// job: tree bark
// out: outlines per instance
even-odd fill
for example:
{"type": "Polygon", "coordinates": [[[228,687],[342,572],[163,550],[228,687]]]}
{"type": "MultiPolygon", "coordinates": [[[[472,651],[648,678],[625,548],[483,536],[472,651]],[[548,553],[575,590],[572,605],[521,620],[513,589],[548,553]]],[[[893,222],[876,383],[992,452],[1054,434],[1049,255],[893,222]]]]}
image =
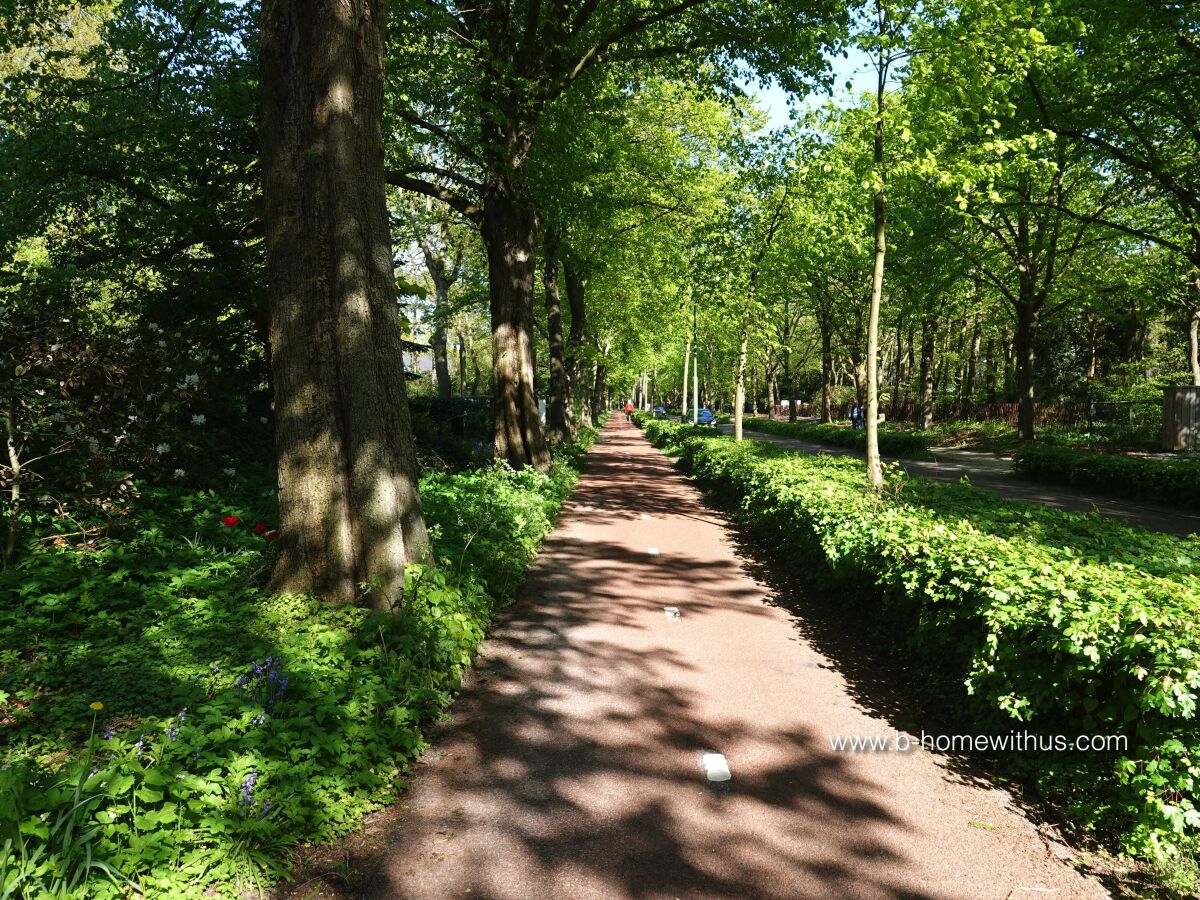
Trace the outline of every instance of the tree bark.
{"type": "Polygon", "coordinates": [[[451,400],[452,391],[448,363],[446,322],[449,312],[449,291],[456,276],[447,270],[446,261],[436,248],[423,240],[420,244],[426,265],[435,289],[435,304],[430,343],[434,361],[434,371],[437,393],[440,400],[447,401],[451,400]]]}
{"type": "Polygon", "coordinates": [[[918,423],[923,430],[933,426],[934,368],[934,357],[936,342],[936,320],[932,317],[927,317],[922,324],[921,358],[920,363],[921,396],[918,412],[918,423]]]}
{"type": "Polygon", "coordinates": [[[743,438],[743,411],[745,399],[745,378],[748,346],[749,318],[750,303],[748,303],[741,322],[738,364],[736,376],[733,417],[735,442],[740,442],[743,438]]]}
{"type": "Polygon", "coordinates": [[[689,413],[689,383],[691,348],[692,350],[690,336],[685,339],[685,353],[683,371],[682,398],[680,410],[680,415],[681,421],[686,421],[689,413]]]}
{"type": "Polygon", "coordinates": [[[976,316],[973,326],[970,342],[969,356],[966,375],[962,391],[962,405],[964,418],[972,418],[974,414],[974,401],[976,388],[978,365],[982,335],[982,321],[976,316]]]}
{"type": "Polygon", "coordinates": [[[1192,297],[1193,306],[1189,321],[1189,363],[1192,373],[1193,385],[1200,387],[1200,268],[1193,271],[1190,285],[1192,297]]]}
{"type": "Polygon", "coordinates": [[[377,0],[350,0],[336,5],[304,0],[263,0],[260,24],[260,79],[265,228],[279,485],[279,553],[271,582],[272,591],[312,593],[338,603],[354,602],[365,583],[371,605],[391,609],[402,597],[405,562],[429,559],[428,535],[421,511],[405,384],[384,184],[382,122],[385,5],[377,0]]]}
{"type": "Polygon", "coordinates": [[[587,328],[585,289],[586,281],[568,259],[563,261],[564,279],[571,321],[567,339],[566,357],[569,389],[573,398],[565,411],[568,434],[574,438],[577,420],[582,427],[591,427],[592,422],[589,398],[590,394],[584,350],[587,328]],[[577,418],[575,411],[576,404],[579,410],[577,418]]]}
{"type": "Polygon", "coordinates": [[[832,408],[832,390],[833,370],[832,337],[831,329],[822,325],[821,330],[822,356],[821,401],[821,423],[831,423],[833,419],[832,408]]]}
{"type": "Polygon", "coordinates": [[[558,263],[552,254],[552,247],[547,246],[544,264],[544,283],[550,377],[546,430],[550,443],[554,445],[566,443],[571,437],[567,424],[568,380],[562,324],[561,309],[558,281],[558,263]]]}
{"type": "Polygon", "coordinates": [[[543,471],[549,467],[550,458],[538,411],[535,391],[531,300],[533,292],[537,221],[531,202],[494,189],[485,204],[483,232],[488,258],[492,339],[494,427],[495,457],[506,460],[515,470],[530,465],[543,471]]]}
{"type": "Polygon", "coordinates": [[[1013,351],[1015,357],[1018,406],[1018,437],[1024,441],[1032,441],[1035,435],[1035,405],[1034,384],[1035,356],[1036,310],[1031,299],[1024,296],[1026,289],[1022,284],[1022,296],[1016,307],[1016,326],[1013,351]]]}

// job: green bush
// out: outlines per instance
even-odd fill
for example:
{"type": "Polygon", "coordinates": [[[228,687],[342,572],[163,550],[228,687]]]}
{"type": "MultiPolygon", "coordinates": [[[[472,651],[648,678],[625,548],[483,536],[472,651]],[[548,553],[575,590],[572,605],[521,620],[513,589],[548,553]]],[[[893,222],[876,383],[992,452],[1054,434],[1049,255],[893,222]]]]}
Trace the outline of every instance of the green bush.
{"type": "MultiPolygon", "coordinates": [[[[746,424],[747,429],[780,436],[827,443],[843,447],[864,451],[866,446],[866,429],[854,429],[835,425],[793,422],[760,418],[746,424]]],[[[897,457],[929,457],[929,441],[926,436],[915,432],[898,430],[894,431],[881,427],[878,434],[880,453],[897,457]]]]}
{"type": "Polygon", "coordinates": [[[269,595],[255,585],[270,562],[271,543],[251,523],[270,520],[274,497],[266,471],[258,481],[234,480],[227,492],[145,489],[136,506],[137,520],[90,549],[44,549],[0,575],[0,594],[13,599],[0,610],[0,715],[5,722],[0,773],[0,896],[125,896],[129,881],[149,896],[235,895],[284,875],[291,848],[303,842],[324,842],[351,831],[364,814],[390,801],[402,787],[409,763],[424,749],[423,731],[445,708],[497,608],[508,602],[575,479],[582,450],[569,447],[546,474],[503,467],[425,477],[420,486],[438,566],[409,566],[402,607],[390,617],[301,597],[269,595]]]}
{"type": "Polygon", "coordinates": [[[1162,460],[1133,457],[1116,454],[1031,444],[1019,448],[1014,455],[1014,472],[1033,480],[1101,490],[1109,494],[1194,509],[1200,508],[1200,460],[1162,460]]]}
{"type": "Polygon", "coordinates": [[[878,496],[864,489],[860,462],[843,458],[794,454],[763,444],[702,435],[674,423],[655,421],[645,427],[653,442],[676,451],[701,484],[739,501],[750,520],[796,554],[818,562],[833,581],[877,600],[909,650],[928,670],[962,681],[961,707],[981,729],[1002,733],[1016,726],[1044,735],[1110,734],[1126,739],[1126,749],[1105,753],[1045,753],[1020,759],[1078,823],[1113,838],[1128,852],[1161,860],[1194,843],[1200,831],[1200,731],[1195,724],[1200,682],[1200,547],[1196,542],[1131,528],[1092,514],[1071,513],[1008,501],[966,486],[939,484],[890,472],[887,489],[878,496]]]}

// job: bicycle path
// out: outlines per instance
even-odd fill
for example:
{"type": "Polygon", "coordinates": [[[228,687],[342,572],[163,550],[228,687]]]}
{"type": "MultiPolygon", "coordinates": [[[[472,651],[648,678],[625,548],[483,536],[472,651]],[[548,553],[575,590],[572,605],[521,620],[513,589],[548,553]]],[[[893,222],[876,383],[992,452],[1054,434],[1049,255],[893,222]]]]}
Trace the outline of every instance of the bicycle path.
{"type": "Polygon", "coordinates": [[[637,429],[614,416],[589,456],[584,474],[528,578],[520,599],[486,643],[448,722],[418,766],[389,854],[366,895],[382,898],[914,898],[1103,897],[1104,890],[1057,857],[1003,791],[951,774],[932,752],[833,752],[831,736],[887,736],[888,721],[855,704],[840,673],[800,633],[788,613],[765,602],[769,590],[749,575],[720,517],[637,429]],[[724,754],[733,775],[725,793],[708,787],[700,765],[703,752],[724,754]]]}
{"type": "MultiPolygon", "coordinates": [[[[1011,461],[987,452],[951,449],[936,449],[932,461],[884,457],[885,461],[898,464],[906,473],[948,483],[957,483],[966,477],[972,486],[991,491],[1005,497],[1071,511],[1091,512],[1139,525],[1153,531],[1181,536],[1200,535],[1200,510],[1188,511],[1172,507],[1112,497],[1096,492],[1022,479],[1011,472],[1011,461]]],[[[744,424],[744,438],[776,444],[807,454],[852,455],[863,459],[862,451],[754,431],[751,422],[744,424]]],[[[733,425],[719,425],[724,434],[732,434],[733,425]]]]}

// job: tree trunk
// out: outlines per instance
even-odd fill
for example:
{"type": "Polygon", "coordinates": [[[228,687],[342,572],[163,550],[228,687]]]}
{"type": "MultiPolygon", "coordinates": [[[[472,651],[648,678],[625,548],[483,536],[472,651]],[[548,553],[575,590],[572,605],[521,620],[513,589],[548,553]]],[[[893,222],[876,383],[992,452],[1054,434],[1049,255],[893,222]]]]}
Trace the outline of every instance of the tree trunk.
{"type": "Polygon", "coordinates": [[[427,269],[435,288],[435,304],[430,342],[434,363],[434,377],[437,393],[440,400],[449,401],[452,394],[448,363],[446,324],[449,311],[449,291],[456,276],[448,272],[445,259],[434,246],[423,240],[420,243],[427,269]]]}
{"type": "Polygon", "coordinates": [[[392,608],[402,597],[405,563],[429,557],[428,538],[419,500],[395,294],[391,240],[384,188],[382,132],[384,4],[363,0],[328,5],[310,0],[263,0],[260,24],[260,77],[265,231],[278,463],[279,551],[271,583],[273,591],[311,593],[342,604],[357,600],[360,583],[369,585],[369,601],[378,608],[392,608]]]}
{"type": "Polygon", "coordinates": [[[989,336],[986,344],[985,391],[988,404],[993,404],[997,401],[996,384],[996,373],[995,342],[994,337],[989,336]]]}
{"type": "Polygon", "coordinates": [[[1020,301],[1016,306],[1016,330],[1013,349],[1015,358],[1018,405],[1018,435],[1021,440],[1030,441],[1034,439],[1035,400],[1034,395],[1036,312],[1032,299],[1024,296],[1028,288],[1022,285],[1020,301]]]}
{"type": "Polygon", "coordinates": [[[921,394],[918,415],[918,421],[922,429],[927,429],[933,426],[934,367],[934,355],[936,343],[936,320],[932,317],[927,317],[922,324],[922,335],[920,368],[921,394]]]}
{"type": "Polygon", "coordinates": [[[689,377],[690,361],[692,346],[690,336],[685,341],[685,353],[683,371],[682,398],[680,410],[680,422],[687,421],[689,413],[689,377]]]}
{"type": "Polygon", "coordinates": [[[456,338],[458,346],[458,376],[460,397],[465,397],[466,393],[466,347],[464,335],[460,330],[456,334],[456,338]]]}
{"type": "Polygon", "coordinates": [[[547,332],[550,375],[549,396],[547,406],[547,437],[552,445],[563,444],[570,440],[571,436],[567,425],[568,381],[563,334],[558,278],[558,263],[552,254],[552,249],[548,245],[544,262],[545,305],[547,314],[547,332]]]}
{"type": "Polygon", "coordinates": [[[886,68],[880,61],[876,98],[877,102],[873,142],[873,154],[875,183],[873,193],[874,243],[873,269],[867,331],[866,386],[867,391],[866,414],[866,464],[868,485],[877,490],[884,486],[878,439],[879,381],[877,372],[879,351],[878,342],[879,316],[882,297],[886,248],[886,216],[884,174],[884,120],[886,108],[886,68]]]}
{"type": "Polygon", "coordinates": [[[603,357],[596,364],[594,375],[594,384],[592,392],[591,405],[592,419],[598,420],[607,407],[606,396],[606,383],[607,371],[603,357]]]}
{"type": "Polygon", "coordinates": [[[573,397],[565,412],[568,432],[573,438],[575,433],[576,423],[575,407],[577,402],[579,407],[578,422],[584,427],[591,427],[592,417],[589,403],[590,381],[585,375],[587,371],[583,352],[587,328],[585,293],[586,281],[568,260],[563,262],[564,279],[571,319],[567,340],[567,358],[568,388],[573,397]]]}
{"type": "Polygon", "coordinates": [[[982,322],[977,316],[974,322],[971,337],[968,364],[962,392],[962,400],[963,418],[973,418],[978,365],[982,334],[982,322]]]}
{"type": "Polygon", "coordinates": [[[1189,321],[1189,363],[1192,373],[1193,385],[1200,386],[1200,268],[1192,272],[1191,284],[1192,302],[1192,310],[1189,321]]]}
{"type": "Polygon", "coordinates": [[[543,470],[549,467],[550,458],[538,411],[535,390],[531,304],[537,236],[537,218],[528,199],[512,197],[502,190],[493,189],[485,205],[483,232],[488,258],[492,339],[495,457],[506,460],[515,470],[530,465],[543,470]]]}
{"type": "Polygon", "coordinates": [[[733,419],[735,441],[740,442],[743,438],[743,421],[745,397],[745,380],[748,345],[749,319],[749,303],[743,315],[740,332],[739,353],[735,384],[733,419]]]}
{"type": "Polygon", "coordinates": [[[832,390],[833,370],[832,337],[831,329],[824,325],[821,329],[822,357],[821,399],[821,423],[831,423],[833,419],[832,408],[832,390]]]}

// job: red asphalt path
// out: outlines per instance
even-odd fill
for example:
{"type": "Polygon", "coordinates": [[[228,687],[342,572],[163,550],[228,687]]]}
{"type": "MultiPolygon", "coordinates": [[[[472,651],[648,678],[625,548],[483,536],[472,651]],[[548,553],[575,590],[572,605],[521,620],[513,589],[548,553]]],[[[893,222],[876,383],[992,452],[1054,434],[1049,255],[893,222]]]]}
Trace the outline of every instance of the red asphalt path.
{"type": "Polygon", "coordinates": [[[929,752],[834,753],[829,737],[891,735],[889,723],[855,705],[833,665],[798,634],[786,611],[764,604],[769,590],[746,574],[723,523],[701,502],[701,496],[635,428],[616,415],[589,456],[586,470],[528,578],[520,601],[484,646],[473,677],[452,710],[453,718],[421,762],[388,858],[372,885],[371,897],[494,898],[754,897],[789,898],[1093,898],[1108,894],[1055,856],[1003,791],[955,777],[929,752]],[[702,778],[700,753],[724,753],[734,776],[728,794],[712,792],[702,778]],[[681,619],[668,619],[664,606],[679,607],[681,619]]]}

